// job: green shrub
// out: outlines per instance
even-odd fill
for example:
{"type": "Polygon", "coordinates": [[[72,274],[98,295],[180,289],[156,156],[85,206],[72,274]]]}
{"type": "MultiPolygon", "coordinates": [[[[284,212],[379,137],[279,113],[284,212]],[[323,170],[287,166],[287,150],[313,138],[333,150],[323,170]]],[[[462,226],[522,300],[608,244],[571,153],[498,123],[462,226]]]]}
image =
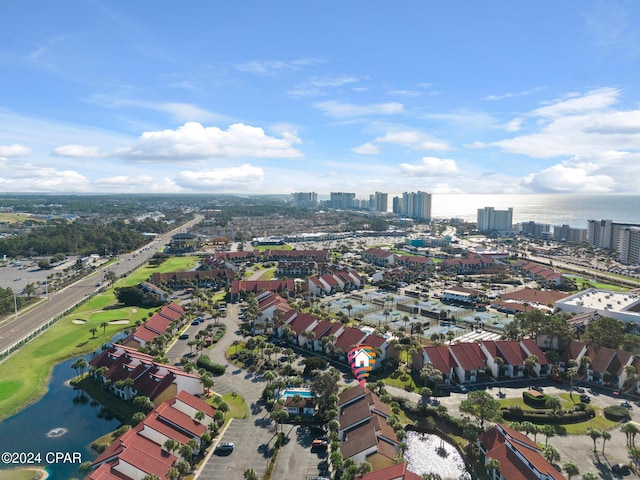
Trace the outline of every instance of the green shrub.
{"type": "Polygon", "coordinates": [[[611,406],[605,407],[603,411],[605,418],[613,421],[618,422],[628,419],[630,415],[628,409],[622,406],[615,405],[617,406],[611,406]]]}
{"type": "Polygon", "coordinates": [[[542,394],[538,396],[534,396],[527,391],[524,391],[522,394],[524,403],[533,408],[546,408],[546,401],[550,398],[548,395],[542,394]]]}
{"type": "Polygon", "coordinates": [[[223,375],[226,369],[226,365],[217,364],[212,362],[209,357],[203,355],[197,358],[196,364],[198,368],[203,368],[207,371],[215,375],[223,375]]]}
{"type": "Polygon", "coordinates": [[[529,410],[520,410],[509,408],[502,408],[502,416],[505,421],[516,421],[521,422],[528,421],[535,424],[567,424],[578,423],[589,420],[595,416],[595,412],[592,408],[588,408],[583,411],[566,411],[559,415],[553,415],[551,411],[529,410]]]}

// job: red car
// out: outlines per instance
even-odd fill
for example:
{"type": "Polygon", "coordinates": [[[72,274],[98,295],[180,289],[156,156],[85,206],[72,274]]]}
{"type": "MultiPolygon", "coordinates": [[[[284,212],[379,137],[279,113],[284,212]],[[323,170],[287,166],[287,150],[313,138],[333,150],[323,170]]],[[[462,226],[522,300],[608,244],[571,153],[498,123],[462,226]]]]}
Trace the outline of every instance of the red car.
{"type": "Polygon", "coordinates": [[[622,392],[618,389],[617,389],[613,391],[613,395],[615,396],[619,396],[621,393],[622,392]]]}

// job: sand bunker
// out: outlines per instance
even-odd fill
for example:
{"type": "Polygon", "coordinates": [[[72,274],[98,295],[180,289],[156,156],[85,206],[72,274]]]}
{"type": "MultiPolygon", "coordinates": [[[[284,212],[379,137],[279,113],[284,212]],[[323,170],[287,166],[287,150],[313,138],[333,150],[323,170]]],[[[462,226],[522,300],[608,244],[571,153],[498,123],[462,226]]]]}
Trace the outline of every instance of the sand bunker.
{"type": "Polygon", "coordinates": [[[77,324],[85,324],[87,323],[86,320],[80,319],[74,319],[73,318],[72,323],[77,324]]]}
{"type": "Polygon", "coordinates": [[[125,324],[129,324],[130,322],[130,320],[126,319],[119,319],[115,320],[112,320],[108,322],[109,324],[120,325],[125,324]]]}

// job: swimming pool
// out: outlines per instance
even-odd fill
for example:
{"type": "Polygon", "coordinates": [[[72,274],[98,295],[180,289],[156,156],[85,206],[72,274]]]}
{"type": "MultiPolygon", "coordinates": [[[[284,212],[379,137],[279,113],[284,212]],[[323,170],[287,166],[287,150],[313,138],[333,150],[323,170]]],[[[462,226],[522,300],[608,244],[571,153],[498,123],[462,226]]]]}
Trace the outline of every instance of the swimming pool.
{"type": "Polygon", "coordinates": [[[295,395],[299,395],[304,398],[315,398],[315,394],[308,389],[287,389],[280,392],[279,396],[284,399],[295,396],[295,395]]]}

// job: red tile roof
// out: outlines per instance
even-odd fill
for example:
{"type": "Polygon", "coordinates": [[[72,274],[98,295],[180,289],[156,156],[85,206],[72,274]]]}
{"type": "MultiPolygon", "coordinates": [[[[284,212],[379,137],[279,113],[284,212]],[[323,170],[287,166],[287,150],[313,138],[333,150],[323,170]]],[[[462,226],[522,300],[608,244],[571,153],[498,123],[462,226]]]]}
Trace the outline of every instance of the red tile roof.
{"type": "Polygon", "coordinates": [[[404,463],[397,463],[385,468],[356,477],[356,480],[422,480],[421,476],[406,469],[408,464],[404,463]]]}
{"type": "Polygon", "coordinates": [[[451,354],[447,346],[426,346],[424,350],[429,360],[437,370],[446,375],[450,373],[452,368],[456,367],[457,363],[451,354]]]}
{"type": "Polygon", "coordinates": [[[486,364],[486,357],[476,342],[466,342],[458,344],[452,345],[451,344],[450,349],[454,356],[457,360],[459,365],[463,370],[468,371],[477,370],[484,367],[486,364]]]}
{"type": "Polygon", "coordinates": [[[362,342],[362,340],[366,337],[366,333],[365,333],[358,329],[353,327],[347,327],[343,333],[339,335],[336,344],[336,348],[340,349],[345,353],[349,351],[352,347],[362,342]]]}

